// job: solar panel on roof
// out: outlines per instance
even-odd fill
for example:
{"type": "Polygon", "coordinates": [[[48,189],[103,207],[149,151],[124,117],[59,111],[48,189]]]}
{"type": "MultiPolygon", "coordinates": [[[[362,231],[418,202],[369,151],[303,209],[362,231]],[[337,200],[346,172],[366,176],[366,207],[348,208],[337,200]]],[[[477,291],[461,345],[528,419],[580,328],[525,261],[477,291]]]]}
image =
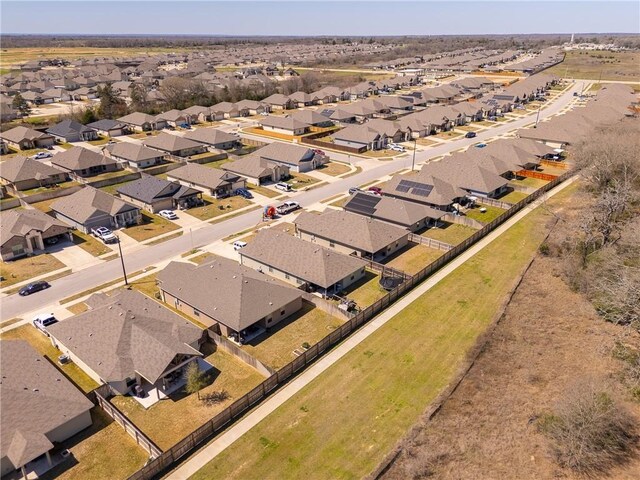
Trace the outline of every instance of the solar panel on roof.
{"type": "Polygon", "coordinates": [[[349,201],[345,206],[346,209],[353,212],[368,216],[374,213],[377,205],[381,199],[380,197],[363,193],[356,193],[349,201]]]}
{"type": "Polygon", "coordinates": [[[433,185],[426,184],[407,180],[401,180],[396,188],[396,191],[404,193],[408,193],[411,191],[412,194],[420,196],[428,196],[431,192],[433,188],[433,185]]]}

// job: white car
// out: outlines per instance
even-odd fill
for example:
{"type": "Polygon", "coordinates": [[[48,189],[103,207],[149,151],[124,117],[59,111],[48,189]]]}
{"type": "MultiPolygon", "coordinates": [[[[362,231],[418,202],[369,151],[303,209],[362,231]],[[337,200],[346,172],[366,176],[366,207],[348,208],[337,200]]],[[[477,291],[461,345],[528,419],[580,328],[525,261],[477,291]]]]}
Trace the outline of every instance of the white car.
{"type": "Polygon", "coordinates": [[[405,150],[406,149],[402,146],[394,143],[390,143],[387,145],[387,149],[394,151],[400,152],[404,152],[405,150]]]}
{"type": "Polygon", "coordinates": [[[233,243],[233,249],[237,251],[245,247],[247,244],[246,242],[238,240],[233,243]]]}
{"type": "Polygon", "coordinates": [[[44,159],[52,157],[52,154],[48,152],[39,152],[33,156],[33,159],[38,160],[44,159]]]}
{"type": "Polygon", "coordinates": [[[292,189],[291,185],[288,184],[283,182],[280,182],[275,184],[275,188],[280,190],[288,192],[288,191],[292,191],[292,189]]]}
{"type": "Polygon", "coordinates": [[[178,218],[176,214],[173,211],[169,210],[162,210],[158,212],[159,215],[164,218],[170,220],[177,220],[178,218]]]}

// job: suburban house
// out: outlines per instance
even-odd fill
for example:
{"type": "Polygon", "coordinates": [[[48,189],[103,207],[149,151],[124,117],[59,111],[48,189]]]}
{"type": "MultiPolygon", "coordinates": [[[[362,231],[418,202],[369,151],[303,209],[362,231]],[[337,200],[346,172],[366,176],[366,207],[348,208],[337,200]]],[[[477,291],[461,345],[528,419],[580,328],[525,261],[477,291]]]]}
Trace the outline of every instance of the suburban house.
{"type": "Polygon", "coordinates": [[[297,110],[291,113],[290,118],[307,125],[313,127],[324,128],[331,127],[334,125],[333,121],[325,116],[315,111],[311,110],[297,110]]]}
{"type": "Polygon", "coordinates": [[[191,123],[200,123],[207,122],[212,120],[212,112],[210,107],[206,107],[197,105],[195,105],[182,110],[182,114],[188,115],[191,120],[191,123]]]}
{"type": "Polygon", "coordinates": [[[207,148],[204,144],[175,135],[163,132],[156,136],[147,139],[143,141],[143,144],[148,147],[181,157],[186,157],[206,152],[207,148]]]}
{"type": "Polygon", "coordinates": [[[166,126],[166,122],[165,120],[154,116],[139,112],[135,112],[131,113],[116,120],[129,126],[132,131],[141,132],[153,130],[160,130],[166,126]]]}
{"type": "Polygon", "coordinates": [[[302,91],[298,91],[289,95],[289,99],[294,103],[295,107],[302,107],[314,105],[318,102],[318,97],[314,94],[310,94],[302,91]]]}
{"type": "Polygon", "coordinates": [[[117,191],[120,197],[124,200],[143,209],[152,213],[156,213],[162,210],[170,210],[175,208],[182,209],[186,209],[199,204],[200,191],[182,185],[177,182],[165,180],[155,177],[149,175],[143,174],[140,179],[128,183],[118,188],[117,191]]]}
{"type": "Polygon", "coordinates": [[[63,120],[63,121],[47,129],[47,133],[54,136],[58,142],[65,143],[96,140],[98,139],[98,135],[97,131],[84,125],[72,120],[63,120]]]}
{"type": "Polygon", "coordinates": [[[435,209],[426,205],[385,195],[381,196],[373,195],[362,192],[357,192],[344,204],[343,209],[347,211],[400,226],[412,232],[416,232],[423,229],[434,225],[446,212],[442,210],[435,209]]]}
{"type": "Polygon", "coordinates": [[[9,153],[9,148],[7,142],[3,141],[5,140],[0,140],[0,155],[5,155],[9,153]]]}
{"type": "Polygon", "coordinates": [[[309,125],[288,116],[269,116],[260,121],[263,130],[293,136],[302,135],[308,131],[309,125]]]}
{"type": "Polygon", "coordinates": [[[187,132],[184,136],[184,138],[207,145],[211,148],[226,150],[236,147],[240,142],[239,138],[229,133],[212,128],[199,128],[187,132]]]}
{"type": "Polygon", "coordinates": [[[113,172],[122,168],[120,164],[115,160],[97,152],[78,146],[74,147],[54,155],[51,160],[52,165],[70,173],[72,177],[88,177],[98,175],[107,172],[113,172]]]}
{"type": "Polygon", "coordinates": [[[90,310],[48,327],[52,342],[62,353],[66,354],[88,375],[100,384],[108,384],[114,392],[126,396],[137,384],[148,392],[155,389],[157,397],[183,378],[183,373],[187,365],[202,356],[200,349],[205,339],[204,331],[145,295],[134,290],[123,290],[109,296],[105,294],[95,294],[85,301],[90,310]]]}
{"type": "Polygon", "coordinates": [[[184,186],[190,187],[215,198],[224,198],[234,194],[235,191],[240,188],[246,188],[246,180],[241,176],[228,171],[207,167],[199,164],[191,163],[167,172],[167,179],[177,182],[184,186]]]}
{"type": "Polygon", "coordinates": [[[70,227],[66,224],[37,209],[12,209],[0,213],[0,255],[3,261],[7,261],[44,250],[46,241],[53,238],[58,239],[66,235],[70,238],[70,227]]]}
{"type": "Polygon", "coordinates": [[[0,137],[7,143],[9,147],[18,150],[26,150],[40,148],[45,148],[54,145],[55,139],[53,135],[22,126],[19,126],[0,133],[0,137]]]}
{"type": "Polygon", "coordinates": [[[221,168],[226,171],[246,178],[247,182],[258,186],[266,183],[277,182],[284,178],[288,178],[290,174],[290,167],[264,159],[254,154],[241,157],[237,160],[223,164],[221,168]]]}
{"type": "Polygon", "coordinates": [[[180,111],[175,109],[163,113],[157,116],[162,119],[165,120],[166,124],[175,127],[185,124],[189,125],[192,123],[191,116],[183,111],[180,111]]]}
{"type": "Polygon", "coordinates": [[[236,102],[235,106],[239,109],[238,110],[247,110],[249,115],[261,115],[269,113],[270,109],[268,105],[262,102],[257,101],[253,100],[245,100],[247,99],[236,102]]]}
{"type": "Polygon", "coordinates": [[[2,399],[2,410],[0,420],[0,474],[3,476],[17,470],[21,471],[22,479],[34,474],[31,462],[45,458],[49,468],[53,465],[50,451],[57,445],[92,425],[91,410],[95,405],[46,359],[24,340],[0,340],[0,361],[2,365],[2,380],[0,384],[0,395],[2,399]]]}
{"type": "Polygon", "coordinates": [[[108,119],[105,119],[87,124],[87,126],[97,131],[99,135],[107,137],[114,137],[124,135],[128,133],[128,129],[127,125],[121,122],[114,120],[108,119]]]}
{"type": "Polygon", "coordinates": [[[111,157],[120,162],[126,167],[139,168],[146,168],[163,163],[166,154],[158,150],[147,147],[143,145],[126,142],[122,142],[109,145],[104,149],[111,157]]]}
{"type": "Polygon", "coordinates": [[[377,150],[384,149],[389,141],[386,135],[364,124],[365,125],[357,125],[349,126],[333,134],[332,137],[335,144],[342,146],[349,147],[363,151],[370,150],[377,150]]]}
{"type": "Polygon", "coordinates": [[[100,190],[87,186],[77,192],[56,200],[51,206],[56,218],[69,224],[85,233],[89,233],[91,229],[102,226],[110,228],[119,228],[140,223],[141,217],[140,208],[132,204],[100,190]]]}
{"type": "Polygon", "coordinates": [[[33,159],[21,156],[17,156],[2,162],[2,167],[0,170],[0,180],[3,184],[19,191],[28,190],[40,187],[52,185],[64,182],[68,179],[67,173],[63,171],[33,159]]]}
{"type": "Polygon", "coordinates": [[[273,142],[257,150],[252,154],[271,162],[286,166],[293,171],[303,173],[317,168],[328,162],[328,157],[317,153],[313,150],[306,147],[280,142],[273,142]]]}
{"type": "Polygon", "coordinates": [[[262,100],[262,103],[268,105],[271,110],[283,110],[295,108],[295,103],[288,97],[282,94],[276,93],[262,100]]]}
{"type": "Polygon", "coordinates": [[[395,175],[384,185],[384,196],[388,195],[392,197],[414,202],[429,206],[438,210],[449,211],[454,203],[458,203],[459,200],[466,196],[467,192],[461,188],[439,178],[429,176],[425,173],[414,172],[402,175],[395,175]]]}
{"type": "Polygon", "coordinates": [[[228,102],[221,102],[210,107],[212,112],[214,112],[216,119],[225,118],[234,118],[242,115],[239,110],[234,103],[228,102]]]}
{"type": "Polygon", "coordinates": [[[379,261],[405,247],[408,243],[409,232],[405,229],[387,223],[346,211],[328,209],[320,214],[305,212],[301,213],[294,222],[296,229],[296,235],[300,238],[324,247],[328,247],[349,255],[355,254],[360,257],[379,261]]]}
{"type": "Polygon", "coordinates": [[[325,296],[336,294],[365,276],[366,261],[358,258],[340,253],[336,250],[318,245],[284,233],[279,233],[271,229],[259,231],[256,237],[246,246],[239,251],[241,264],[267,274],[308,291],[317,292],[325,296]]]}
{"type": "Polygon", "coordinates": [[[247,337],[252,333],[261,333],[300,310],[302,306],[302,293],[297,289],[291,287],[277,280],[224,257],[217,257],[198,266],[182,262],[171,262],[158,274],[157,278],[163,301],[180,311],[194,318],[213,331],[227,337],[232,336],[239,340],[247,337]],[[224,294],[212,294],[212,292],[224,292],[224,294]]]}

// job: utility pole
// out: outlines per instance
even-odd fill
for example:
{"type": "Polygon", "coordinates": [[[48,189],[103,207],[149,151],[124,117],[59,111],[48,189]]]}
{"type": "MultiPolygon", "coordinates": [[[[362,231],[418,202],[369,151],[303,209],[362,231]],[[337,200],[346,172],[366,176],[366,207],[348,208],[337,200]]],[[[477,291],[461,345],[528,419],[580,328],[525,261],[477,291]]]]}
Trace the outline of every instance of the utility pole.
{"type": "Polygon", "coordinates": [[[126,273],[125,265],[124,263],[122,251],[121,244],[119,236],[116,235],[118,247],[122,268],[125,284],[127,286],[129,285],[126,273]]]}
{"type": "Polygon", "coordinates": [[[539,117],[541,106],[540,104],[539,107],[537,111],[536,121],[534,127],[534,128],[538,128],[537,127],[539,121],[539,117]]]}
{"type": "Polygon", "coordinates": [[[417,146],[417,138],[414,138],[414,147],[412,161],[412,166],[411,170],[413,173],[415,166],[415,161],[417,146]]]}

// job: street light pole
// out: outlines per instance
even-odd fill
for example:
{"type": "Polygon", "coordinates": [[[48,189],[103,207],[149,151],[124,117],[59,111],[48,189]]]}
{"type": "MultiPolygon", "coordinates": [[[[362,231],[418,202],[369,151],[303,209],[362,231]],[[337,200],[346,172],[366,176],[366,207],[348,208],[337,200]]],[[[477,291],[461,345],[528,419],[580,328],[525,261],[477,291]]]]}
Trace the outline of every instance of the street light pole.
{"type": "Polygon", "coordinates": [[[412,161],[412,166],[411,170],[413,173],[415,165],[415,160],[417,145],[417,138],[414,138],[414,147],[412,161]]]}
{"type": "Polygon", "coordinates": [[[118,247],[123,273],[125,284],[127,286],[129,285],[126,273],[125,265],[124,263],[120,240],[119,236],[116,236],[117,240],[118,247]]]}
{"type": "Polygon", "coordinates": [[[537,111],[536,121],[535,124],[534,128],[537,128],[537,125],[539,120],[540,108],[541,110],[541,105],[539,105],[539,107],[537,111]]]}

